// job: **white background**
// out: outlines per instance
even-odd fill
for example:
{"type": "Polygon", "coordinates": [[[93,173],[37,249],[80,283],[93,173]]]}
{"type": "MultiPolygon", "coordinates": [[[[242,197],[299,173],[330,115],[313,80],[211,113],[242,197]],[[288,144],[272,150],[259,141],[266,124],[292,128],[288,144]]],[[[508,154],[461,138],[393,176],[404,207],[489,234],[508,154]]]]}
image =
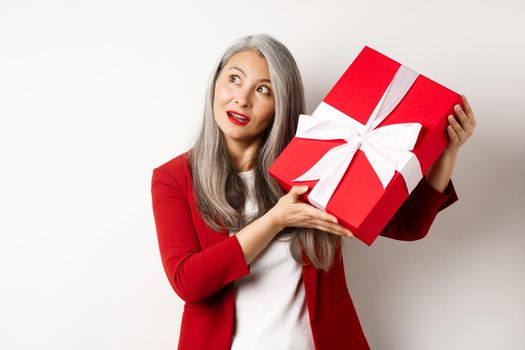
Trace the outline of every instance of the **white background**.
{"type": "Polygon", "coordinates": [[[151,207],[150,184],[152,169],[188,149],[201,120],[206,82],[217,58],[235,38],[260,31],[277,37],[293,52],[302,73],[310,113],[365,44],[378,50],[458,92],[468,95],[479,123],[474,136],[461,150],[453,178],[460,200],[439,215],[426,239],[410,243],[381,238],[370,248],[355,239],[344,242],[348,285],[372,349],[415,350],[466,349],[525,349],[525,298],[525,237],[524,233],[525,189],[523,88],[525,84],[524,5],[516,1],[334,1],[316,2],[294,1],[172,1],[0,1],[0,349],[176,349],[183,303],[169,285],[161,265],[151,207]]]}

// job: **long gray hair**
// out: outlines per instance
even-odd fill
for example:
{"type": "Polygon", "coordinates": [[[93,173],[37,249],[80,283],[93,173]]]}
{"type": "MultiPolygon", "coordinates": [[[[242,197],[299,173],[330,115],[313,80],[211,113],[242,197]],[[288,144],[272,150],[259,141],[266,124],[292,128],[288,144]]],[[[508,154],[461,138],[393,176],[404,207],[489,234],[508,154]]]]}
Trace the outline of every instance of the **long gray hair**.
{"type": "MultiPolygon", "coordinates": [[[[196,140],[189,154],[188,161],[191,169],[198,208],[205,222],[214,230],[237,231],[263,215],[276,204],[279,198],[285,194],[284,190],[278,185],[277,181],[268,174],[267,170],[295,134],[299,115],[305,112],[304,92],[301,77],[295,61],[288,49],[276,39],[266,34],[258,34],[244,37],[237,40],[226,50],[213,72],[209,82],[206,97],[203,123],[196,140]],[[254,168],[255,196],[258,206],[258,213],[247,222],[242,215],[246,199],[247,189],[243,180],[234,167],[233,162],[227,149],[223,134],[214,119],[213,112],[214,89],[217,79],[225,65],[233,55],[245,50],[252,50],[265,58],[269,69],[275,102],[275,116],[264,133],[261,145],[251,161],[254,168]]],[[[301,247],[312,264],[319,269],[328,270],[332,266],[337,247],[341,242],[341,237],[315,229],[290,227],[279,233],[276,237],[289,237],[291,254],[297,262],[302,263],[301,247]]]]}

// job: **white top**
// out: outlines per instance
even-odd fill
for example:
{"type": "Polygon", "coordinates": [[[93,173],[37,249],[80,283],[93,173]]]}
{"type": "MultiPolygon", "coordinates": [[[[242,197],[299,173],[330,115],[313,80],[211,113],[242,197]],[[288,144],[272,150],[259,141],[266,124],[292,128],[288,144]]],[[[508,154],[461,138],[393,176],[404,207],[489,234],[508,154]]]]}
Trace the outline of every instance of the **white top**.
{"type": "MultiPolygon", "coordinates": [[[[231,350],[309,350],[314,348],[305,296],[301,265],[293,259],[289,250],[289,242],[276,238],[250,263],[250,274],[234,281],[236,296],[235,302],[236,328],[232,344],[231,350]]],[[[244,217],[249,218],[257,212],[257,204],[253,196],[254,180],[254,170],[239,173],[247,184],[250,191],[245,206],[244,217]]]]}

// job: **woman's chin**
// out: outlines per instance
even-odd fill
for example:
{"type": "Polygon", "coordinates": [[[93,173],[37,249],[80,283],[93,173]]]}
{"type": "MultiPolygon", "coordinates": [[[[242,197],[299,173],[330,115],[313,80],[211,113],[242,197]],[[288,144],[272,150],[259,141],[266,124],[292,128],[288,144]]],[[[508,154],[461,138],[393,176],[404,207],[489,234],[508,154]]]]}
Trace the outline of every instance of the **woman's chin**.
{"type": "Polygon", "coordinates": [[[243,146],[249,145],[254,142],[256,138],[250,137],[252,136],[245,134],[247,133],[235,132],[230,131],[223,134],[228,144],[240,144],[245,145],[243,146]]]}

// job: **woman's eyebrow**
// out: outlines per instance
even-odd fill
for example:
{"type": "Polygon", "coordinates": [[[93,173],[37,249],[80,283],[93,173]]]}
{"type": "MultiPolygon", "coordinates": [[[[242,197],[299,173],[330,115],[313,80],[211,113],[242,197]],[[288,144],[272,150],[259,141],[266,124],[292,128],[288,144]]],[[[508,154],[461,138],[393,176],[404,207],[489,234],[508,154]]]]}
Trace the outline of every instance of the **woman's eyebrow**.
{"type": "MultiPolygon", "coordinates": [[[[234,66],[227,69],[235,69],[239,71],[245,76],[246,76],[246,74],[241,68],[234,66]]],[[[266,82],[271,83],[271,80],[269,79],[260,79],[259,82],[266,82]]]]}

